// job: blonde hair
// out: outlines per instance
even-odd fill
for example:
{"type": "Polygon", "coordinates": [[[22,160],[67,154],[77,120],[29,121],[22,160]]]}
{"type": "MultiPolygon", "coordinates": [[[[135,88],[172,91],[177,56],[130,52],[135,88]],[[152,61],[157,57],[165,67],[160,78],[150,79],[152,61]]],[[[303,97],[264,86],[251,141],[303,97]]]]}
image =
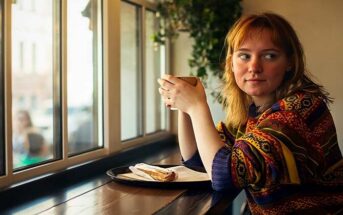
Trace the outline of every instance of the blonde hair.
{"type": "MultiPolygon", "coordinates": [[[[276,14],[270,13],[263,13],[242,17],[235,23],[226,36],[227,54],[225,63],[224,84],[221,94],[223,98],[223,104],[226,111],[226,124],[237,128],[240,125],[246,123],[248,116],[248,111],[252,101],[251,97],[248,95],[237,86],[232,69],[232,56],[235,50],[240,47],[246,38],[250,36],[252,31],[256,32],[256,30],[260,31],[267,30],[271,33],[272,42],[284,51],[290,63],[290,70],[286,72],[283,81],[275,92],[273,103],[298,91],[308,92],[320,97],[327,103],[332,102],[327,91],[321,86],[312,81],[310,77],[311,75],[305,68],[305,58],[302,46],[297,36],[295,31],[289,23],[282,17],[276,14]]],[[[258,111],[263,111],[270,107],[271,104],[267,104],[258,111]]]]}

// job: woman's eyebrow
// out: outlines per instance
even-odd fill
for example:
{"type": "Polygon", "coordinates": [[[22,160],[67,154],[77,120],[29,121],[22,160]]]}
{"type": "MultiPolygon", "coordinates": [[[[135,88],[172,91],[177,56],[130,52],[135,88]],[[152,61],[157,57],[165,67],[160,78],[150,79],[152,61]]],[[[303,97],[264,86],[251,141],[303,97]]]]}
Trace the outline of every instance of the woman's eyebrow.
{"type": "Polygon", "coordinates": [[[280,52],[282,50],[275,48],[267,48],[269,49],[264,49],[261,51],[265,52],[272,51],[276,52],[280,52]]]}
{"type": "MultiPolygon", "coordinates": [[[[280,52],[281,50],[277,48],[268,48],[260,50],[262,52],[274,51],[275,52],[280,52]]],[[[253,50],[246,48],[240,48],[235,51],[245,51],[249,52],[253,50]]]]}
{"type": "Polygon", "coordinates": [[[250,49],[244,48],[240,48],[238,49],[234,50],[236,51],[250,51],[250,49]]]}

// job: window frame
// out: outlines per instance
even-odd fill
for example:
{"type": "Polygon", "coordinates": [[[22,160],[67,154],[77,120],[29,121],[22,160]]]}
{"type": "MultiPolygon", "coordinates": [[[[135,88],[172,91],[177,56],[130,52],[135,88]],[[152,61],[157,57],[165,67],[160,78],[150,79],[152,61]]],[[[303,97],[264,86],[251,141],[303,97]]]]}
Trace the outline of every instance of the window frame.
{"type": "MultiPolygon", "coordinates": [[[[137,10],[136,16],[137,20],[137,25],[138,29],[136,29],[138,42],[137,43],[137,51],[136,55],[137,61],[137,70],[135,71],[137,87],[136,95],[138,99],[137,101],[138,109],[135,110],[136,119],[142,119],[137,121],[136,130],[137,136],[133,137],[130,137],[126,139],[122,139],[122,133],[120,134],[121,138],[120,139],[123,144],[127,143],[134,139],[144,136],[144,128],[143,124],[144,120],[144,113],[142,107],[144,103],[144,94],[142,89],[143,89],[143,78],[144,67],[145,63],[143,59],[144,58],[143,51],[143,45],[144,41],[142,41],[144,35],[143,22],[142,17],[143,19],[143,12],[144,8],[140,5],[136,3],[131,1],[121,0],[120,3],[120,9],[123,3],[129,5],[135,9],[133,10],[137,10]]],[[[122,86],[127,86],[127,85],[120,83],[120,91],[122,86]]],[[[120,66],[119,71],[121,77],[122,70],[120,66]]],[[[120,64],[121,66],[121,52],[120,54],[120,64]]],[[[121,32],[121,23],[120,24],[120,30],[121,32]]],[[[120,40],[120,47],[121,45],[121,38],[120,40]]],[[[122,18],[120,17],[120,22],[122,18]]],[[[121,11],[120,12],[120,16],[121,16],[121,11]]],[[[121,104],[121,97],[120,102],[121,104]]]]}
{"type": "MultiPolygon", "coordinates": [[[[54,126],[59,134],[54,141],[60,141],[62,146],[61,159],[52,161],[38,166],[20,171],[14,172],[12,166],[13,159],[12,154],[12,131],[11,76],[11,43],[11,22],[12,0],[0,0],[4,2],[2,11],[4,16],[2,28],[3,30],[3,56],[0,56],[4,63],[3,69],[3,73],[0,72],[0,80],[4,85],[4,89],[0,89],[0,105],[4,108],[3,115],[5,120],[0,121],[0,135],[3,129],[5,140],[4,153],[6,158],[5,171],[5,175],[0,177],[0,188],[7,187],[27,180],[46,176],[47,175],[65,171],[69,168],[87,162],[102,159],[125,150],[136,145],[143,145],[170,137],[169,113],[166,114],[166,129],[155,133],[145,134],[145,130],[143,136],[123,142],[120,136],[120,83],[117,82],[120,80],[120,6],[121,0],[102,0],[102,42],[103,96],[103,147],[95,150],[72,156],[68,156],[67,109],[67,91],[66,87],[67,79],[67,33],[66,29],[67,17],[67,0],[59,0],[60,4],[59,12],[61,13],[58,31],[59,37],[59,52],[55,53],[59,58],[60,63],[55,64],[54,71],[59,71],[59,74],[53,76],[59,77],[54,80],[54,84],[60,85],[60,89],[56,93],[53,98],[60,98],[61,102],[60,108],[54,108],[54,117],[59,117],[62,119],[61,123],[54,126]],[[1,81],[1,73],[4,77],[1,81]],[[5,103],[1,104],[1,99],[5,103]],[[1,96],[3,92],[3,99],[1,96]]],[[[144,0],[124,0],[131,3],[140,5],[142,7],[141,20],[141,25],[144,25],[145,15],[145,10],[156,10],[156,5],[144,0]]],[[[143,71],[142,76],[145,75],[145,57],[145,30],[143,27],[142,32],[142,63],[143,71]]],[[[169,66],[168,55],[168,44],[166,50],[166,72],[169,66]]],[[[144,89],[143,77],[141,88],[144,89]]],[[[144,100],[145,92],[143,92],[142,100],[144,100]]],[[[143,108],[142,112],[144,116],[145,111],[143,108]]],[[[145,126],[145,120],[141,123],[145,126]]]]}
{"type": "MultiPolygon", "coordinates": [[[[139,126],[140,128],[139,133],[143,133],[139,136],[131,139],[121,140],[124,149],[125,148],[135,146],[144,142],[150,142],[156,139],[163,138],[170,129],[170,113],[166,112],[165,116],[161,115],[161,117],[165,117],[166,121],[166,126],[165,130],[160,130],[155,132],[147,133],[145,125],[146,123],[146,112],[145,108],[146,106],[146,89],[145,85],[146,71],[146,28],[145,24],[146,16],[146,11],[148,10],[152,12],[156,11],[157,4],[152,3],[145,0],[119,0],[119,8],[121,2],[125,2],[139,7],[139,13],[140,27],[142,30],[140,33],[140,41],[139,60],[141,63],[138,76],[140,82],[140,86],[142,90],[140,94],[141,98],[139,104],[141,109],[140,113],[142,117],[139,126]]],[[[170,49],[169,46],[169,41],[166,41],[165,48],[165,57],[166,61],[164,70],[168,73],[169,63],[169,57],[168,53],[170,49]]],[[[119,65],[118,70],[120,76],[120,56],[119,58],[119,62],[116,64],[119,65]]],[[[120,30],[120,13],[119,16],[119,21],[116,26],[119,26],[119,32],[120,30]]],[[[120,47],[120,37],[118,41],[119,42],[118,47],[120,47]]],[[[118,57],[120,54],[118,52],[118,57]]]]}
{"type": "MultiPolygon", "coordinates": [[[[93,99],[92,106],[93,110],[92,111],[93,114],[98,112],[98,116],[96,122],[97,127],[92,129],[97,131],[97,141],[102,142],[102,144],[91,148],[80,151],[74,152],[70,152],[69,147],[69,143],[68,120],[68,91],[67,87],[68,83],[68,49],[67,45],[68,41],[67,35],[69,29],[68,29],[67,19],[65,19],[64,25],[66,30],[62,33],[66,34],[63,41],[67,41],[65,42],[63,50],[65,51],[63,56],[65,56],[63,74],[65,78],[64,84],[66,88],[64,89],[65,95],[65,106],[63,112],[66,113],[62,121],[67,123],[63,127],[67,129],[62,133],[65,134],[64,147],[66,149],[64,152],[64,156],[69,158],[80,155],[85,153],[103,149],[104,147],[104,111],[103,113],[104,105],[104,63],[103,59],[104,49],[103,41],[104,35],[104,26],[103,22],[104,18],[104,0],[92,0],[97,4],[96,10],[102,14],[91,21],[93,26],[94,23],[97,26],[99,24],[101,30],[98,30],[98,26],[96,32],[93,36],[99,37],[98,33],[100,32],[100,40],[93,40],[93,45],[99,46],[94,49],[92,54],[96,56],[98,60],[96,61],[97,65],[95,67],[93,64],[93,77],[96,72],[96,78],[93,78],[93,90],[94,90],[93,97],[96,95],[97,99],[93,99]],[[102,121],[99,124],[99,119],[102,121]],[[98,20],[98,19],[100,20],[100,25],[98,20]],[[93,54],[95,50],[96,54],[93,54]],[[98,6],[99,2],[100,6],[98,6]],[[97,104],[101,103],[101,105],[97,104]]],[[[68,17],[67,0],[66,0],[64,5],[65,5],[64,11],[66,15],[61,17],[68,17]]],[[[91,9],[94,10],[94,8],[91,9]]]]}
{"type": "MultiPolygon", "coordinates": [[[[157,130],[152,132],[147,130],[146,126],[147,122],[146,116],[147,112],[146,107],[147,109],[147,104],[146,106],[147,101],[148,89],[146,85],[147,83],[147,75],[148,77],[147,67],[146,62],[147,64],[147,54],[146,49],[143,49],[144,54],[143,58],[144,66],[143,83],[144,89],[143,88],[144,96],[143,102],[144,114],[143,112],[144,117],[145,117],[143,122],[144,124],[144,134],[149,135],[158,132],[162,131],[164,126],[166,126],[167,125],[163,125],[163,120],[162,122],[163,117],[166,118],[167,108],[163,113],[162,110],[160,114],[155,120],[159,121],[159,130],[157,130]]],[[[147,15],[146,15],[148,12],[153,14],[153,16],[157,12],[149,8],[145,8],[143,17],[144,19],[143,23],[145,26],[147,19],[147,15]]],[[[144,48],[147,48],[147,43],[146,45],[147,37],[147,28],[148,27],[144,26],[144,38],[143,36],[144,42],[144,48]]],[[[164,46],[160,46],[160,53],[164,53],[164,57],[166,58],[165,48],[164,46]]],[[[167,70],[166,64],[162,71],[162,72],[166,72],[167,70]]],[[[163,65],[162,59],[160,59],[160,66],[163,65]]],[[[162,102],[162,98],[159,98],[158,101],[162,102]]],[[[158,107],[161,111],[162,106],[158,107]]],[[[154,22],[156,21],[160,21],[158,20],[154,20],[154,22]]],[[[158,80],[152,80],[156,82],[158,80]]],[[[156,92],[158,92],[157,89],[156,92]]],[[[164,105],[163,108],[165,108],[164,105]]],[[[154,25],[156,24],[155,22],[154,25]]]]}
{"type": "MultiPolygon", "coordinates": [[[[3,10],[4,4],[4,0],[0,0],[0,82],[2,87],[0,89],[0,119],[5,119],[4,108],[5,101],[4,98],[5,85],[1,83],[4,83],[4,39],[3,41],[4,36],[4,15],[3,10]]],[[[0,147],[0,176],[4,175],[6,171],[5,164],[5,144],[1,144],[0,147]]],[[[5,122],[4,120],[0,120],[0,143],[4,143],[5,141],[5,122]]]]}

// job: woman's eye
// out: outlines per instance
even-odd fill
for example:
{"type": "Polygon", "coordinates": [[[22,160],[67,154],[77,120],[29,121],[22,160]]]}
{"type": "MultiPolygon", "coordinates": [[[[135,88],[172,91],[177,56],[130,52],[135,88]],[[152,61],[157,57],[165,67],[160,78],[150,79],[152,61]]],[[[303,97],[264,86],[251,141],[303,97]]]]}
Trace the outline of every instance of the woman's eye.
{"type": "Polygon", "coordinates": [[[276,54],[272,53],[267,53],[269,54],[265,54],[264,57],[264,58],[268,60],[272,60],[276,58],[278,56],[276,54]]]}
{"type": "Polygon", "coordinates": [[[245,61],[250,59],[250,55],[246,54],[242,54],[244,53],[238,55],[238,56],[240,59],[245,61]]]}

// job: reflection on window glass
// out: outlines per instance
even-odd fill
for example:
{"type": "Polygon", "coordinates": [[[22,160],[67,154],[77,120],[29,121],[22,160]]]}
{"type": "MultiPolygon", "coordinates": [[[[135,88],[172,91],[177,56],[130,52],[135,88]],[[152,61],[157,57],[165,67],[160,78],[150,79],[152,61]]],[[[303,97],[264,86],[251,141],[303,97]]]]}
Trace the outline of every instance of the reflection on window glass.
{"type": "Polygon", "coordinates": [[[53,158],[53,133],[54,129],[53,104],[53,71],[55,59],[53,54],[54,40],[55,36],[53,30],[54,9],[53,0],[46,0],[34,5],[34,10],[30,2],[32,1],[18,0],[12,2],[12,108],[13,130],[13,164],[14,168],[23,167],[41,162],[53,158]]]}
{"type": "Polygon", "coordinates": [[[102,35],[101,22],[101,0],[73,0],[67,1],[68,15],[68,71],[68,124],[69,154],[73,154],[91,150],[102,146],[102,86],[101,82],[102,78],[101,44],[102,35]]]}
{"type": "Polygon", "coordinates": [[[161,116],[161,112],[162,108],[161,98],[158,92],[158,85],[157,80],[161,75],[161,48],[157,45],[154,46],[151,36],[156,32],[158,27],[156,18],[154,13],[150,11],[146,11],[145,21],[146,31],[146,39],[145,43],[146,47],[145,51],[146,53],[146,65],[145,90],[146,94],[145,99],[145,105],[146,123],[145,125],[146,133],[151,133],[160,130],[162,127],[161,116]]]}
{"type": "Polygon", "coordinates": [[[136,137],[141,135],[140,115],[141,105],[140,72],[140,59],[139,55],[141,44],[139,39],[140,37],[139,18],[139,10],[137,6],[125,2],[121,2],[121,41],[121,106],[121,139],[124,140],[136,137]]]}
{"type": "Polygon", "coordinates": [[[3,13],[4,15],[3,6],[3,0],[0,0],[0,87],[0,120],[0,170],[0,176],[5,174],[5,156],[4,150],[5,146],[4,125],[4,120],[2,119],[5,119],[4,114],[4,66],[3,62],[4,58],[3,41],[3,30],[2,32],[3,26],[3,13]]]}

